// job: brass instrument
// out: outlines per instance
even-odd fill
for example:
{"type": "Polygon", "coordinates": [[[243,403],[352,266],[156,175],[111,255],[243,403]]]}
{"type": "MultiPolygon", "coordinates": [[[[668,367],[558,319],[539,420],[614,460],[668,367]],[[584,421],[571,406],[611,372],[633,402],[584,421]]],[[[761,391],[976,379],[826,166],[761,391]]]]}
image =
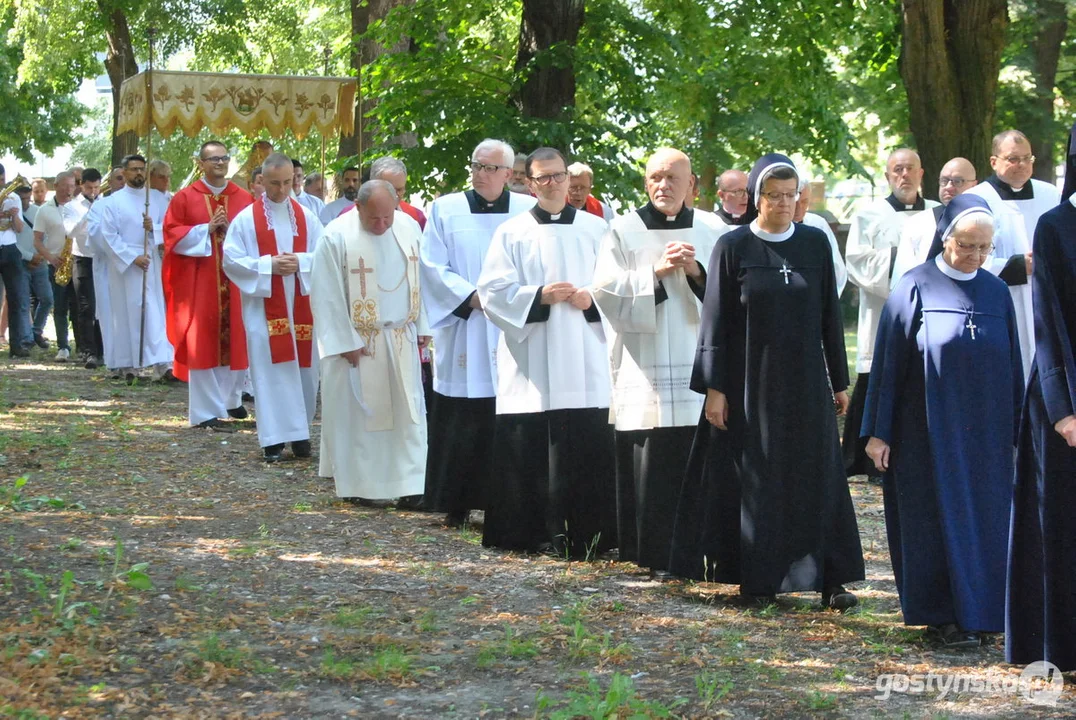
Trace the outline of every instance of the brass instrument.
{"type": "MultiPolygon", "coordinates": [[[[73,258],[73,239],[70,235],[65,238],[65,244],[60,256],[60,264],[56,271],[54,278],[54,282],[58,285],[65,286],[69,284],[72,278],[73,258]]],[[[106,178],[99,186],[97,195],[92,202],[95,202],[106,195],[110,187],[110,178],[106,178]]],[[[84,225],[88,220],[88,216],[80,221],[80,225],[84,225]]]]}
{"type": "Polygon", "coordinates": [[[230,180],[244,189],[249,190],[252,170],[259,167],[273,150],[272,145],[267,142],[260,142],[255,144],[245,162],[230,180]]]}
{"type": "MultiPolygon", "coordinates": [[[[30,181],[21,175],[17,175],[14,180],[7,184],[0,192],[0,209],[2,209],[3,204],[14,190],[19,187],[25,186],[30,187],[30,181]]],[[[5,215],[0,218],[0,231],[5,231],[11,229],[13,223],[12,218],[5,215]]]]}

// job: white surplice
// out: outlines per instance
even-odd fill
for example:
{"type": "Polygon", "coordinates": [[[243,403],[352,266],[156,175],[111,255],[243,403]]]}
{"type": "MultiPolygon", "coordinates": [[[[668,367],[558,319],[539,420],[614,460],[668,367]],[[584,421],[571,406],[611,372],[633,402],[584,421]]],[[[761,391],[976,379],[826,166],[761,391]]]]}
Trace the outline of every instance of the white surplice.
{"type": "Polygon", "coordinates": [[[437,199],[433,204],[425,230],[421,252],[423,303],[427,311],[434,339],[434,391],[446,396],[464,398],[487,398],[495,396],[494,365],[500,329],[489,322],[482,311],[471,311],[466,319],[454,313],[474,292],[493,233],[500,224],[531,208],[536,202],[532,196],[506,192],[500,202],[507,202],[506,212],[473,212],[467,193],[455,193],[437,199]]]}
{"type": "MultiPolygon", "coordinates": [[[[1030,183],[1034,197],[1026,200],[1004,200],[990,181],[985,181],[966,191],[984,198],[989,205],[995,219],[994,250],[984,263],[983,268],[998,276],[1014,256],[1024,255],[1032,250],[1035,229],[1042,214],[1060,205],[1060,194],[1056,187],[1046,182],[1032,179],[1030,183]]],[[[1024,273],[1025,282],[1009,286],[1016,313],[1025,378],[1029,376],[1035,351],[1034,316],[1030,278],[1024,273]]]]}
{"type": "MultiPolygon", "coordinates": [[[[301,368],[297,360],[275,363],[271,360],[265,302],[272,294],[272,257],[260,254],[254,223],[255,203],[240,212],[230,224],[224,242],[223,270],[240,291],[251,378],[255,391],[257,428],[260,447],[265,447],[281,443],[309,439],[311,423],[315,415],[318,384],[318,361],[316,343],[313,348],[311,367],[301,368]]],[[[309,295],[314,252],[323,227],[311,211],[299,206],[305,217],[307,233],[307,252],[298,253],[300,293],[309,295]]],[[[289,210],[290,198],[283,203],[274,203],[265,198],[266,205],[271,209],[271,229],[275,233],[278,254],[292,253],[294,245],[294,224],[289,210]]],[[[289,318],[294,329],[295,276],[283,276],[283,283],[289,318]]]]}
{"type": "MultiPolygon", "coordinates": [[[[334,478],[337,496],[382,499],[423,494],[427,453],[427,433],[417,336],[430,334],[417,290],[413,297],[411,279],[419,276],[417,254],[422,238],[417,224],[403,213],[396,211],[392,228],[379,237],[361,230],[358,213],[348,213],[327,225],[314,256],[311,299],[321,360],[322,386],[322,434],[319,475],[334,478]],[[353,303],[361,299],[352,297],[353,272],[364,272],[366,287],[375,291],[379,331],[374,332],[374,353],[385,357],[375,372],[391,403],[390,418],[372,418],[373,407],[362,401],[366,389],[359,368],[354,368],[341,354],[368,347],[354,322],[353,303]],[[361,247],[373,247],[372,257],[353,257],[348,251],[361,231],[361,247]],[[377,420],[392,427],[379,430],[370,429],[377,420]],[[410,392],[405,391],[403,378],[410,378],[410,392]]],[[[362,357],[359,364],[375,362],[381,357],[362,357]]]]}
{"type": "Polygon", "coordinates": [[[697,260],[705,270],[716,242],[730,228],[711,212],[683,209],[678,216],[668,218],[669,229],[650,229],[641,212],[656,218],[656,211],[650,206],[615,218],[605,236],[594,276],[594,297],[608,325],[613,390],[611,416],[617,430],[636,430],[697,425],[704,397],[690,390],[689,384],[696,351],[701,305],[683,269],[678,269],[658,282],[653,269],[670,242],[685,242],[694,246],[697,260]],[[658,303],[658,287],[663,289],[668,298],[658,303]]]}
{"type": "Polygon", "coordinates": [[[926,261],[935,236],[940,218],[939,212],[941,206],[937,206],[929,212],[918,213],[904,224],[901,230],[890,283],[890,290],[894,289],[904,274],[910,270],[926,261]]]}
{"type": "Polygon", "coordinates": [[[146,304],[143,367],[172,362],[173,349],[166,336],[164,299],[161,275],[161,263],[158,247],[163,244],[162,222],[167,206],[161,197],[150,195],[149,215],[153,228],[149,241],[148,253],[144,248],[143,215],[145,211],[146,191],[125,186],[111,194],[106,205],[101,209],[100,234],[102,252],[96,252],[94,266],[102,259],[107,269],[107,290],[105,302],[105,315],[98,315],[106,338],[104,361],[109,368],[138,368],[143,278],[146,277],[146,304]],[[148,270],[143,271],[133,261],[145,253],[151,261],[148,270]]]}
{"type": "Polygon", "coordinates": [[[96,258],[92,265],[95,305],[95,316],[100,329],[102,341],[102,353],[106,355],[111,344],[110,303],[108,280],[108,267],[104,249],[104,241],[101,231],[101,223],[103,216],[103,211],[111,196],[103,197],[99,196],[92,204],[86,215],[86,250],[96,258]]]}
{"type": "Polygon", "coordinates": [[[592,214],[567,207],[562,213],[552,217],[537,208],[519,215],[501,225],[494,234],[477,286],[487,317],[502,330],[496,357],[497,377],[496,414],[535,413],[549,410],[609,407],[610,400],[608,352],[596,306],[593,322],[568,302],[538,307],[549,319],[528,323],[542,286],[566,281],[578,288],[590,288],[606,222],[592,214]],[[557,222],[565,213],[571,216],[571,224],[557,222]]]}
{"type": "Polygon", "coordinates": [[[841,254],[837,240],[828,222],[821,216],[814,213],[808,212],[800,224],[821,230],[826,236],[830,245],[835,274],[838,298],[842,295],[847,283],[848,275],[846,266],[841,254]]]}
{"type": "Polygon", "coordinates": [[[859,289],[859,314],[858,319],[856,373],[870,373],[875,341],[882,309],[889,294],[892,263],[904,224],[921,212],[926,212],[940,203],[925,200],[925,210],[919,211],[909,208],[899,212],[885,199],[878,199],[852,217],[846,243],[845,260],[849,278],[859,289]]]}

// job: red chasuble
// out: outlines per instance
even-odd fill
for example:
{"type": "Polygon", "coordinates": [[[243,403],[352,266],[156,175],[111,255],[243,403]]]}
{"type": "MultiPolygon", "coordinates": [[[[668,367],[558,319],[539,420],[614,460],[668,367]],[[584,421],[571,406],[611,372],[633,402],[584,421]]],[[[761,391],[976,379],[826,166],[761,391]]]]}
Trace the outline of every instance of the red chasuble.
{"type": "Polygon", "coordinates": [[[175,253],[174,248],[196,225],[208,224],[218,207],[224,207],[229,222],[253,201],[251,195],[230,181],[221,194],[216,196],[203,182],[199,181],[174,194],[164,219],[165,254],[162,267],[162,276],[166,305],[167,335],[175,350],[173,372],[181,380],[189,380],[189,369],[201,370],[227,366],[236,371],[248,368],[246,341],[242,319],[240,293],[224,272],[222,265],[225,230],[217,230],[211,238],[212,255],[204,257],[191,257],[175,253]]]}
{"type": "Polygon", "coordinates": [[[589,213],[595,215],[600,218],[604,219],[604,214],[601,202],[592,195],[588,195],[585,201],[584,210],[589,213]]]}
{"type": "MultiPolygon", "coordinates": [[[[265,312],[267,320],[271,363],[296,361],[296,348],[300,367],[311,367],[313,334],[312,329],[313,319],[309,297],[301,293],[301,287],[298,273],[291,276],[271,275],[271,296],[265,300],[265,312]],[[293,308],[294,334],[288,312],[284,282],[293,282],[295,286],[293,308]]],[[[279,254],[275,232],[270,226],[263,196],[254,202],[253,216],[259,255],[275,256],[279,254]]],[[[307,253],[307,229],[305,216],[301,207],[294,199],[288,198],[291,205],[291,214],[295,221],[292,253],[307,253]]]]}

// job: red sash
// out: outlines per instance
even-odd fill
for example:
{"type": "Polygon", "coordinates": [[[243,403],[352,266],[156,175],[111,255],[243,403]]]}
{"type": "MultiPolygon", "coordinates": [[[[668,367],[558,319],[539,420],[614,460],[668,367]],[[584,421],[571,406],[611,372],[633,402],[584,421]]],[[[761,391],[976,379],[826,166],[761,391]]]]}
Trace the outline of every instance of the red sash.
{"type": "MultiPolygon", "coordinates": [[[[313,320],[309,297],[301,294],[298,272],[292,277],[295,284],[294,309],[295,331],[293,335],[285,294],[285,276],[273,274],[271,284],[272,295],[265,300],[265,311],[267,320],[271,360],[273,364],[294,361],[297,347],[299,367],[310,367],[312,356],[312,326],[313,320]]],[[[269,228],[264,200],[260,198],[254,202],[253,211],[255,230],[259,254],[273,257],[279,255],[274,230],[269,228]]],[[[305,216],[301,206],[294,200],[289,198],[296,223],[296,233],[293,239],[293,253],[305,253],[307,249],[307,230],[305,216]]]]}

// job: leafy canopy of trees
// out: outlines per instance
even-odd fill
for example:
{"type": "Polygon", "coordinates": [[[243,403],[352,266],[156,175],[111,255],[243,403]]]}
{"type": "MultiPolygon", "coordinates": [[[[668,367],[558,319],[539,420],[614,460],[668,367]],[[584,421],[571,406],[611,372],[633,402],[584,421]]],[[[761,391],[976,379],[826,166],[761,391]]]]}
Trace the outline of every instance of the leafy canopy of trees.
{"type": "MultiPolygon", "coordinates": [[[[0,69],[12,90],[0,97],[0,145],[26,157],[33,148],[48,153],[82,126],[75,157],[84,162],[107,162],[109,110],[80,108],[69,96],[81,79],[101,74],[103,56],[129,76],[138,66],[122,54],[124,38],[138,61],[146,62],[145,28],[157,27],[160,64],[196,70],[345,75],[361,67],[365,161],[390,151],[409,163],[412,189],[436,193],[465,185],[468,152],[484,137],[502,137],[523,151],[544,143],[562,148],[595,168],[598,191],[631,202],[641,199],[641,168],[649,152],[663,144],[682,148],[693,157],[705,194],[712,193],[716,175],[726,167],[746,167],[760,154],[774,149],[798,153],[839,175],[877,174],[877,159],[890,145],[915,142],[902,70],[907,74],[906,0],[729,0],[719,3],[673,0],[295,0],[81,0],[61,4],[40,0],[0,0],[0,21],[6,31],[0,69]],[[542,113],[520,96],[531,80],[550,69],[569,70],[575,99],[555,113],[542,113]],[[558,8],[580,25],[566,33],[520,32],[523,17],[555,17],[558,8]],[[352,37],[352,27],[366,28],[362,37],[352,37]],[[534,3],[547,3],[536,16],[534,3]]],[[[1076,43],[1067,30],[1074,3],[1061,0],[1010,0],[993,127],[1033,127],[1037,153],[1058,149],[1074,113],[1068,102],[1076,68],[1076,43]],[[1049,60],[1056,44],[1057,62],[1051,77],[1049,60]],[[1054,34],[1038,32],[1049,21],[1054,34]]],[[[157,138],[154,153],[172,162],[176,180],[186,175],[192,153],[205,138],[157,138]]],[[[277,146],[317,167],[322,140],[315,136],[301,141],[275,138],[277,146]]],[[[234,135],[224,139],[243,156],[253,139],[234,135]]],[[[960,7],[951,0],[934,0],[938,7],[960,7]]],[[[332,167],[354,162],[354,157],[338,157],[332,167]]]]}

